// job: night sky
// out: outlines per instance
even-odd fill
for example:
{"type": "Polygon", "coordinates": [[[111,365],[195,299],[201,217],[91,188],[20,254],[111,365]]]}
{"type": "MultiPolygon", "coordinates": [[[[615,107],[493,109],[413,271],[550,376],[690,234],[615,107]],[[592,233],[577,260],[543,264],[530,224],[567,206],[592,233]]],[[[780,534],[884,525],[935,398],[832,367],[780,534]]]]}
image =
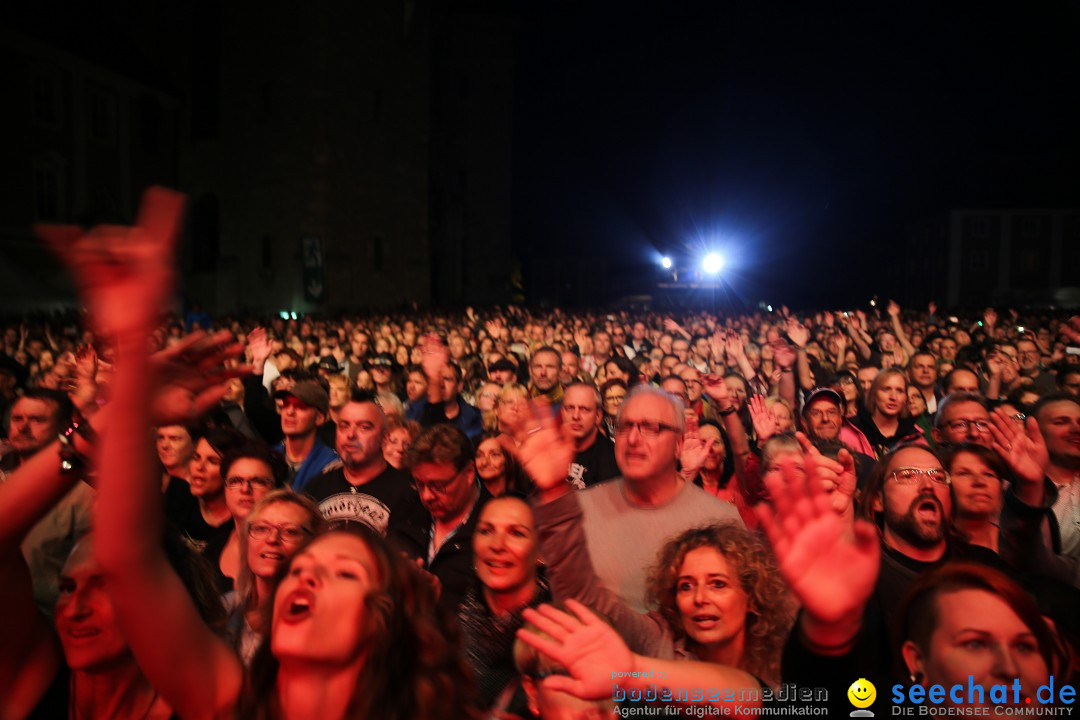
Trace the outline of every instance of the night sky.
{"type": "Polygon", "coordinates": [[[657,3],[632,9],[547,1],[522,14],[516,94],[515,211],[517,248],[590,248],[622,259],[627,275],[664,253],[698,253],[702,238],[714,238],[730,259],[729,281],[745,299],[814,304],[849,302],[886,289],[873,273],[903,239],[908,224],[952,207],[1077,207],[1080,203],[1080,99],[1080,3],[865,3],[841,7],[818,3],[657,3]]]}
{"type": "MultiPolygon", "coordinates": [[[[613,291],[647,290],[662,252],[687,265],[707,245],[721,250],[730,262],[724,276],[736,294],[751,304],[760,299],[803,306],[863,302],[872,294],[896,292],[874,274],[903,242],[910,224],[956,207],[1080,207],[1080,6],[1079,2],[931,3],[606,2],[537,0],[515,4],[516,60],[514,89],[513,204],[515,254],[526,261],[539,256],[607,256],[613,291]]],[[[187,12],[134,2],[82,3],[48,0],[31,8],[8,7],[1,15],[15,26],[138,77],[179,78],[179,92],[202,34],[187,12]],[[105,44],[92,28],[112,27],[105,44]]]]}

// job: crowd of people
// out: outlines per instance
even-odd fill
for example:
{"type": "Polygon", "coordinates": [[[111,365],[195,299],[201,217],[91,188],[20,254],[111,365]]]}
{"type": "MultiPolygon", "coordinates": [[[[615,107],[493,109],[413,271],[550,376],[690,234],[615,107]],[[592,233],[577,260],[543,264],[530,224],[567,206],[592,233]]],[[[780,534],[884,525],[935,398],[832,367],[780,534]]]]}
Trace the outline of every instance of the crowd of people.
{"type": "Polygon", "coordinates": [[[663,314],[543,311],[506,307],[359,316],[257,319],[172,314],[173,252],[184,199],[168,190],[150,189],[134,227],[38,228],[72,274],[87,312],[84,319],[7,324],[0,367],[0,410],[4,414],[0,499],[0,718],[545,718],[609,718],[623,700],[659,683],[670,695],[649,703],[753,708],[787,685],[828,690],[824,708],[850,710],[846,689],[858,677],[885,688],[945,688],[944,704],[1030,704],[1041,684],[1074,684],[1080,617],[1080,321],[1049,313],[904,311],[894,303],[851,311],[663,314]]]}

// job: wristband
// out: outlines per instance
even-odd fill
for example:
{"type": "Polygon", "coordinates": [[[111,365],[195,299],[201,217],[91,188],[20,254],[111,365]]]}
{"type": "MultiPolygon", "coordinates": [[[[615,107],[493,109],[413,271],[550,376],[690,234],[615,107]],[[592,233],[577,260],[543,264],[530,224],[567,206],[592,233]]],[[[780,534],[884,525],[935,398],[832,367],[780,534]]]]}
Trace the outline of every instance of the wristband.
{"type": "Polygon", "coordinates": [[[719,416],[724,417],[728,416],[736,412],[734,405],[726,410],[718,410],[717,413],[719,416]]]}

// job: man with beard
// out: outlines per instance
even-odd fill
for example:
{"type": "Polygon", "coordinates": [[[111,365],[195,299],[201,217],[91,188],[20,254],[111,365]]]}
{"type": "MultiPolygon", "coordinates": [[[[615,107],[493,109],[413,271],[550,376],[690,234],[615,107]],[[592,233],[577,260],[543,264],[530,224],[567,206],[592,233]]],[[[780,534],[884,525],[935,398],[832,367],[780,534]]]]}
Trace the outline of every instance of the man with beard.
{"type": "Polygon", "coordinates": [[[320,476],[307,485],[305,492],[319,502],[319,509],[330,524],[362,523],[385,537],[393,524],[395,512],[404,502],[415,496],[415,492],[409,486],[409,477],[405,473],[390,466],[383,457],[382,446],[386,428],[386,418],[382,410],[372,401],[347,402],[340,410],[336,430],[336,448],[343,465],[320,476]]]}
{"type": "Polygon", "coordinates": [[[879,460],[863,492],[859,515],[881,527],[881,567],[873,597],[863,621],[866,626],[884,621],[882,630],[893,627],[893,619],[906,590],[917,576],[950,560],[962,560],[980,562],[1008,571],[1003,561],[990,550],[958,541],[948,541],[949,519],[952,513],[950,478],[937,454],[923,446],[903,445],[879,460]]]}

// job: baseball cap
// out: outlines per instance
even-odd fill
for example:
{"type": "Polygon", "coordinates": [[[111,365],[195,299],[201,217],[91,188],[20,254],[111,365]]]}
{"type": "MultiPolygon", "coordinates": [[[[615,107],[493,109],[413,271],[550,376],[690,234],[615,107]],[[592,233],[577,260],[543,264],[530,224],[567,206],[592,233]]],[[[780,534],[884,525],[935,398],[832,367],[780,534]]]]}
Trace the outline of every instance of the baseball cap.
{"type": "Polygon", "coordinates": [[[808,410],[811,404],[818,399],[827,399],[834,403],[840,410],[844,410],[846,404],[842,396],[837,391],[827,387],[819,387],[810,391],[805,400],[802,411],[804,415],[808,410]]]}
{"type": "Polygon", "coordinates": [[[329,398],[327,392],[315,381],[307,380],[296,383],[292,388],[275,392],[273,396],[275,399],[290,396],[294,397],[317,410],[325,415],[329,413],[329,398]]]}

